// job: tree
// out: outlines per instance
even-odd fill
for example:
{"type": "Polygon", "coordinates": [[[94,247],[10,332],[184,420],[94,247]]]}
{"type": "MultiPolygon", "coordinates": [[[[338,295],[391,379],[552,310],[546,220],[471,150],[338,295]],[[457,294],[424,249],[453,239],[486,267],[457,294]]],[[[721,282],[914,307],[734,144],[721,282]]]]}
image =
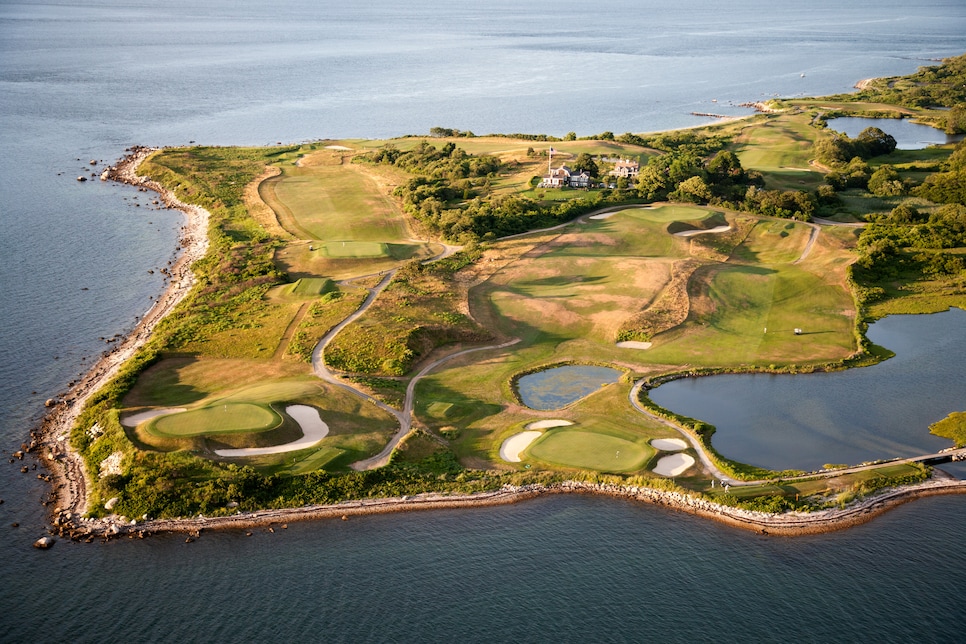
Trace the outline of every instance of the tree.
{"type": "Polygon", "coordinates": [[[699,176],[693,176],[679,184],[677,190],[671,193],[669,197],[675,200],[691,202],[692,203],[706,203],[710,200],[712,195],[710,189],[703,179],[699,176]]]}
{"type": "Polygon", "coordinates": [[[718,152],[707,165],[708,172],[715,181],[719,181],[729,179],[732,181],[742,181],[744,178],[744,171],[738,158],[734,153],[728,150],[724,150],[718,152]]]}
{"type": "Polygon", "coordinates": [[[896,148],[897,144],[895,138],[876,127],[868,127],[861,132],[855,140],[858,155],[866,159],[878,156],[892,153],[896,148]]]}
{"type": "Polygon", "coordinates": [[[966,105],[962,104],[957,104],[951,108],[947,114],[947,121],[945,131],[948,134],[958,134],[966,132],[966,105]]]}
{"type": "Polygon", "coordinates": [[[873,194],[877,196],[896,196],[901,195],[904,191],[904,187],[901,179],[897,171],[890,165],[883,165],[872,174],[868,181],[868,190],[873,194]]]}
{"type": "Polygon", "coordinates": [[[572,141],[576,140],[576,133],[572,131],[570,132],[569,132],[564,136],[564,140],[568,141],[572,141]]]}
{"type": "Polygon", "coordinates": [[[598,176],[599,172],[598,166],[592,156],[588,153],[581,153],[576,159],[573,164],[573,168],[576,170],[585,170],[593,177],[598,176]]]}

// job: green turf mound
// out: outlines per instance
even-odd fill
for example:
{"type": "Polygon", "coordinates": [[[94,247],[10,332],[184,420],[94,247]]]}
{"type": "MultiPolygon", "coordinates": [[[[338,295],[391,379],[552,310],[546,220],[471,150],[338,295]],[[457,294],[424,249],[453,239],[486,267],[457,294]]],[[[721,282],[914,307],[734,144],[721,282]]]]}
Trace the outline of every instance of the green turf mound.
{"type": "Polygon", "coordinates": [[[643,445],[610,435],[572,429],[560,429],[548,432],[527,450],[527,455],[535,459],[560,466],[608,472],[627,472],[641,469],[651,455],[651,451],[643,445]]]}
{"type": "Polygon", "coordinates": [[[273,429],[282,422],[282,417],[268,406],[250,403],[229,403],[158,417],[148,429],[157,435],[180,437],[230,433],[257,432],[273,429]]]}
{"type": "Polygon", "coordinates": [[[319,246],[319,250],[325,254],[328,258],[374,258],[390,256],[387,243],[368,241],[333,241],[327,242],[319,246]]]}

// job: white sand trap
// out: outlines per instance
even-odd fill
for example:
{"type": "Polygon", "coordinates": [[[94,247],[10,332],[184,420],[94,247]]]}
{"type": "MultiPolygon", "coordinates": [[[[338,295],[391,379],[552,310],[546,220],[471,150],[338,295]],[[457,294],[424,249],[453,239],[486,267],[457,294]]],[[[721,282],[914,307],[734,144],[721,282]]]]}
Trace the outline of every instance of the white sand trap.
{"type": "Polygon", "coordinates": [[[567,420],[557,419],[553,419],[549,420],[543,420],[530,423],[525,426],[525,430],[536,430],[573,425],[573,422],[567,420]]]}
{"type": "Polygon", "coordinates": [[[673,454],[661,458],[653,470],[656,473],[663,476],[676,476],[681,474],[694,465],[695,461],[692,456],[685,454],[673,454]]]}
{"type": "Polygon", "coordinates": [[[134,427],[143,422],[159,416],[183,412],[187,410],[184,408],[160,408],[141,412],[125,417],[120,421],[123,426],[128,427],[134,427]]]}
{"type": "Polygon", "coordinates": [[[651,342],[637,341],[621,341],[615,345],[620,348],[641,349],[643,350],[651,348],[652,344],[651,342]]]}
{"type": "Polygon", "coordinates": [[[686,449],[687,444],[683,439],[675,438],[661,438],[657,439],[653,439],[649,444],[658,450],[672,452],[686,449]]]}
{"type": "Polygon", "coordinates": [[[335,145],[328,145],[324,148],[330,150],[345,151],[349,151],[353,148],[345,147],[347,146],[335,145]]]}
{"type": "Polygon", "coordinates": [[[500,455],[503,460],[509,462],[520,462],[522,459],[521,453],[535,440],[542,435],[542,431],[525,431],[514,435],[504,441],[500,449],[500,455]]]}
{"type": "Polygon", "coordinates": [[[291,405],[285,408],[285,412],[299,424],[303,432],[303,437],[295,441],[281,445],[257,448],[245,448],[214,450],[217,455],[225,457],[242,457],[275,454],[299,450],[312,446],[326,436],[329,431],[327,424],[322,421],[316,408],[305,405],[291,405]]]}
{"type": "Polygon", "coordinates": [[[674,233],[675,236],[684,237],[690,237],[707,233],[722,233],[731,229],[729,225],[725,225],[709,229],[700,229],[690,230],[674,233]]]}
{"type": "Polygon", "coordinates": [[[594,220],[604,220],[609,218],[617,214],[617,211],[614,212],[602,213],[595,215],[590,216],[589,219],[594,220]]]}

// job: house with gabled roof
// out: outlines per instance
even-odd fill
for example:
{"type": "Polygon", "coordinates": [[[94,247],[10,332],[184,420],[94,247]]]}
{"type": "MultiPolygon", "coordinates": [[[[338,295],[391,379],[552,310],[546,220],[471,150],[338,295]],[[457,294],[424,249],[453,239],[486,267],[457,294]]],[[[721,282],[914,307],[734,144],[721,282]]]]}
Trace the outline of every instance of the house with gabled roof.
{"type": "Polygon", "coordinates": [[[620,159],[615,162],[614,167],[609,173],[612,176],[633,178],[638,176],[639,172],[639,161],[620,159]]]}
{"type": "Polygon", "coordinates": [[[568,186],[575,188],[586,188],[590,186],[591,175],[584,170],[579,171],[573,170],[565,165],[561,165],[558,169],[553,169],[546,175],[544,175],[537,188],[559,188],[568,186]]]}

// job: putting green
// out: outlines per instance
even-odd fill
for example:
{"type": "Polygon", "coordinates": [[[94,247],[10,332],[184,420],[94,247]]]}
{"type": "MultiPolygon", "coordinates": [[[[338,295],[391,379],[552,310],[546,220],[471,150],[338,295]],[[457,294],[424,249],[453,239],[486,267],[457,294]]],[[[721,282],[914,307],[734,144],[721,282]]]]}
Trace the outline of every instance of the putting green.
{"type": "Polygon", "coordinates": [[[268,430],[277,427],[282,421],[280,415],[266,405],[261,405],[250,403],[228,403],[159,417],[149,426],[149,430],[160,435],[181,437],[228,433],[257,432],[268,430]]]}
{"type": "Polygon", "coordinates": [[[321,249],[327,257],[336,258],[353,258],[384,257],[389,256],[387,244],[381,242],[365,241],[335,241],[322,244],[321,249]]]}
{"type": "Polygon", "coordinates": [[[609,435],[592,432],[569,429],[562,429],[548,432],[526,450],[526,454],[535,459],[560,466],[609,472],[624,472],[638,470],[642,468],[651,454],[650,449],[637,443],[609,435]]]}

